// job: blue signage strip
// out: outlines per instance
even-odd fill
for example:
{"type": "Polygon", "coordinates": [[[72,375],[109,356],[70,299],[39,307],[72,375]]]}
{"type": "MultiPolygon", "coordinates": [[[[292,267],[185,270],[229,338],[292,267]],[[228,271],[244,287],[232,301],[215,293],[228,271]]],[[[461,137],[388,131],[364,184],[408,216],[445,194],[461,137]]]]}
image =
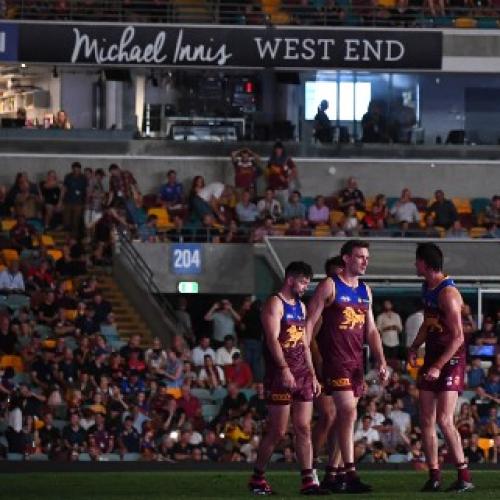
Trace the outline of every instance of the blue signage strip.
{"type": "Polygon", "coordinates": [[[17,24],[5,23],[0,23],[0,61],[18,61],[18,56],[19,29],[17,24]]]}
{"type": "Polygon", "coordinates": [[[174,244],[170,246],[170,268],[173,273],[179,275],[191,275],[200,274],[202,271],[202,245],[198,244],[174,244]]]}

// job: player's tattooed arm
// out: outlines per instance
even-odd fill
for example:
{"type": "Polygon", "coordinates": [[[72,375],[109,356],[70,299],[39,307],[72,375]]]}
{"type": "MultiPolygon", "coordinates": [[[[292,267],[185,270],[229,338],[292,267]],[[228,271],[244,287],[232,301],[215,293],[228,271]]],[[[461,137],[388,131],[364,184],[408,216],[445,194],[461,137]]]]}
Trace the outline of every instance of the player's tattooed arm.
{"type": "Polygon", "coordinates": [[[328,278],[321,281],[316,288],[312,297],[308,304],[307,310],[306,331],[308,342],[310,344],[316,325],[320,319],[323,311],[328,300],[335,296],[335,288],[333,280],[328,278]]]}
{"type": "Polygon", "coordinates": [[[295,387],[295,381],[286,361],[284,355],[282,348],[279,342],[280,326],[281,321],[284,312],[282,303],[277,297],[273,296],[265,302],[261,315],[261,319],[264,330],[265,340],[267,347],[275,363],[282,371],[284,385],[290,387],[295,387]]]}
{"type": "Polygon", "coordinates": [[[461,312],[462,306],[462,299],[460,294],[456,288],[451,287],[447,287],[439,293],[439,305],[444,314],[444,320],[448,329],[451,334],[451,341],[446,347],[443,353],[433,365],[436,369],[441,370],[443,367],[455,354],[464,341],[461,312]]]}
{"type": "Polygon", "coordinates": [[[374,356],[379,372],[379,376],[382,382],[386,382],[388,374],[386,362],[382,347],[381,336],[377,328],[374,317],[372,307],[372,294],[371,290],[368,286],[367,288],[370,299],[370,305],[366,319],[366,336],[370,349],[374,356]]]}

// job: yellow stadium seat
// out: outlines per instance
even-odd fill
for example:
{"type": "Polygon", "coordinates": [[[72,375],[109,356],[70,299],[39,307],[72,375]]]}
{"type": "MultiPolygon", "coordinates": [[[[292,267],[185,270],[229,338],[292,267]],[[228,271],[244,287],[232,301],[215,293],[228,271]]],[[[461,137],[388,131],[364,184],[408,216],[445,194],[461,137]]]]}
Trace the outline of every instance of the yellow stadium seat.
{"type": "Polygon", "coordinates": [[[72,280],[70,279],[68,279],[63,282],[64,286],[64,290],[70,292],[72,292],[74,289],[74,284],[72,280]]]}
{"type": "Polygon", "coordinates": [[[46,349],[55,349],[57,344],[56,340],[51,339],[47,339],[42,342],[42,346],[46,349]]]}
{"type": "Polygon", "coordinates": [[[463,17],[459,17],[454,20],[454,24],[456,28],[467,28],[465,29],[475,28],[477,25],[477,20],[473,18],[463,17]]]}
{"type": "Polygon", "coordinates": [[[69,321],[74,321],[76,318],[78,314],[78,311],[76,310],[71,309],[66,309],[64,312],[64,314],[65,318],[69,321]]]}
{"type": "Polygon", "coordinates": [[[47,249],[47,254],[51,256],[54,260],[55,261],[57,261],[63,257],[63,253],[61,250],[57,249],[49,249],[48,251],[47,249]]]}
{"type": "Polygon", "coordinates": [[[179,388],[163,388],[163,394],[165,394],[171,396],[176,399],[179,399],[182,395],[181,389],[179,388]]]}
{"type": "Polygon", "coordinates": [[[1,227],[2,231],[10,231],[16,224],[16,220],[14,219],[5,219],[1,221],[1,227]]]}
{"type": "Polygon", "coordinates": [[[5,355],[0,358],[0,369],[4,369],[8,367],[12,367],[15,371],[15,372],[19,373],[24,371],[24,366],[22,358],[20,356],[12,355],[5,355]]]}
{"type": "Polygon", "coordinates": [[[148,215],[155,215],[157,218],[157,227],[160,229],[167,229],[171,227],[171,223],[170,220],[169,215],[166,209],[162,207],[153,207],[148,210],[148,215]]]}
{"type": "Polygon", "coordinates": [[[359,221],[363,220],[364,216],[365,218],[366,212],[362,211],[361,211],[356,211],[356,216],[359,221]]]}
{"type": "Polygon", "coordinates": [[[486,228],[482,227],[479,227],[475,226],[477,227],[472,227],[469,232],[470,237],[475,238],[479,238],[483,237],[486,233],[486,228]]]}
{"type": "Polygon", "coordinates": [[[2,250],[1,251],[1,255],[5,264],[7,264],[12,261],[17,260],[19,260],[19,256],[18,252],[14,249],[4,249],[2,250]]]}
{"type": "Polygon", "coordinates": [[[330,223],[333,224],[337,224],[337,225],[342,223],[345,217],[343,211],[333,210],[331,211],[330,212],[330,223]]]}
{"type": "Polygon", "coordinates": [[[55,242],[52,236],[43,234],[41,237],[41,241],[43,246],[48,247],[53,247],[55,246],[55,242]]]}
{"type": "Polygon", "coordinates": [[[423,365],[424,361],[424,358],[417,358],[417,365],[416,367],[408,366],[407,370],[409,375],[415,380],[417,379],[417,376],[419,368],[423,365]]]}
{"type": "Polygon", "coordinates": [[[478,441],[478,447],[484,451],[485,457],[488,457],[489,451],[494,445],[494,440],[489,438],[479,438],[478,441]]]}
{"type": "Polygon", "coordinates": [[[375,201],[375,197],[366,197],[365,201],[365,205],[366,211],[370,211],[372,208],[375,201]]]}
{"type": "Polygon", "coordinates": [[[452,201],[456,208],[458,213],[461,214],[472,214],[472,209],[470,201],[468,198],[464,198],[454,197],[452,201]]]}
{"type": "Polygon", "coordinates": [[[314,230],[313,231],[313,236],[318,237],[326,237],[331,235],[331,227],[325,224],[321,224],[321,225],[316,226],[314,230]]]}

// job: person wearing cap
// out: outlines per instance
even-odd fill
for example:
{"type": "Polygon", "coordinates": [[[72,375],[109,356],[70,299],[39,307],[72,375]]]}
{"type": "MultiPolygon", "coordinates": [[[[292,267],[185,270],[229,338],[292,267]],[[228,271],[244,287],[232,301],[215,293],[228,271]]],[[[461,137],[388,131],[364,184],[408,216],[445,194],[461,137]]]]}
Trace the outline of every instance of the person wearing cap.
{"type": "Polygon", "coordinates": [[[225,372],[227,384],[228,383],[234,382],[239,388],[243,388],[250,387],[253,381],[253,376],[249,364],[242,359],[239,351],[233,353],[232,358],[232,364],[225,366],[225,372]]]}

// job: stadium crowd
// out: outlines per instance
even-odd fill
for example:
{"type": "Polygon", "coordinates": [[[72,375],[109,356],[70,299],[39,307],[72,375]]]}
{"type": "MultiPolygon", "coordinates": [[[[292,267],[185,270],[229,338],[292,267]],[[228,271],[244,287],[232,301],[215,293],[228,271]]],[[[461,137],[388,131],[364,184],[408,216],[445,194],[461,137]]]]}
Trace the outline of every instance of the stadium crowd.
{"type": "MultiPolygon", "coordinates": [[[[0,455],[12,459],[90,460],[253,461],[265,423],[266,408],[262,377],[262,327],[260,323],[260,302],[247,298],[237,307],[228,300],[217,302],[205,313],[205,329],[194,332],[186,301],[181,296],[177,310],[179,331],[167,348],[156,338],[150,347],[136,334],[125,343],[120,338],[111,304],[103,296],[99,281],[92,274],[94,267],[110,263],[114,229],[126,226],[145,242],[158,239],[155,211],[159,209],[175,222],[164,234],[175,242],[189,234],[182,222],[196,213],[204,224],[195,228],[195,234],[230,242],[241,226],[262,218],[265,224],[254,229],[253,240],[263,226],[273,232],[279,220],[294,220],[296,232],[309,232],[312,224],[321,224],[332,216],[321,199],[307,211],[294,191],[282,210],[279,199],[288,198],[290,183],[298,178],[295,163],[277,145],[268,167],[266,196],[253,205],[253,185],[260,167],[258,156],[247,150],[234,153],[236,188],[217,183],[206,185],[197,177],[187,198],[171,170],[167,182],[151,199],[162,204],[148,213],[135,178],[117,165],[109,166],[109,189],[104,185],[105,172],[74,164],[61,183],[52,170],[39,185],[24,173],[19,173],[11,187],[0,187],[1,242],[0,310],[0,455]],[[234,208],[240,225],[226,215],[233,208],[219,201],[225,196],[240,193],[241,199],[234,208]],[[63,227],[68,233],[64,247],[58,250],[47,231],[63,227]],[[212,222],[216,218],[229,224],[222,232],[212,222]]],[[[419,429],[414,372],[406,370],[405,352],[423,318],[418,310],[403,322],[390,301],[385,301],[377,322],[392,372],[388,386],[379,386],[375,372],[367,371],[365,393],[359,404],[360,419],[356,431],[356,458],[366,462],[407,461],[424,468],[419,429]]],[[[500,353],[489,361],[476,357],[469,358],[467,388],[457,408],[456,421],[470,462],[499,462],[500,353]]],[[[468,308],[464,312],[464,329],[475,346],[497,345],[500,332],[500,310],[484,318],[480,331],[468,308]]],[[[405,215],[417,216],[407,191],[390,211],[378,200],[377,209],[366,212],[375,227],[381,227],[391,211],[401,225],[413,223],[405,215]]],[[[337,199],[338,207],[350,214],[367,207],[365,198],[352,178],[337,199]]],[[[436,217],[457,216],[450,203],[438,195],[428,211],[436,217]]],[[[289,433],[274,461],[294,462],[293,435],[289,433]]],[[[484,216],[498,220],[500,198],[495,197],[484,216]]],[[[441,446],[441,460],[447,461],[446,449],[441,446]]],[[[456,220],[441,221],[454,229],[456,220]]],[[[354,234],[344,225],[340,230],[354,234]]]]}
{"type": "Polygon", "coordinates": [[[44,0],[26,0],[20,4],[14,0],[3,0],[0,4],[0,13],[7,18],[78,20],[104,20],[139,22],[194,22],[213,21],[230,24],[269,24],[326,25],[407,26],[453,26],[466,28],[479,27],[491,28],[496,26],[497,8],[494,2],[478,2],[472,3],[465,1],[444,2],[443,0],[376,0],[372,2],[364,2],[357,0],[258,0],[251,1],[235,0],[215,0],[208,2],[197,0],[181,0],[174,2],[167,0],[110,0],[106,1],[86,0],[75,1],[63,0],[55,2],[44,0]]]}

